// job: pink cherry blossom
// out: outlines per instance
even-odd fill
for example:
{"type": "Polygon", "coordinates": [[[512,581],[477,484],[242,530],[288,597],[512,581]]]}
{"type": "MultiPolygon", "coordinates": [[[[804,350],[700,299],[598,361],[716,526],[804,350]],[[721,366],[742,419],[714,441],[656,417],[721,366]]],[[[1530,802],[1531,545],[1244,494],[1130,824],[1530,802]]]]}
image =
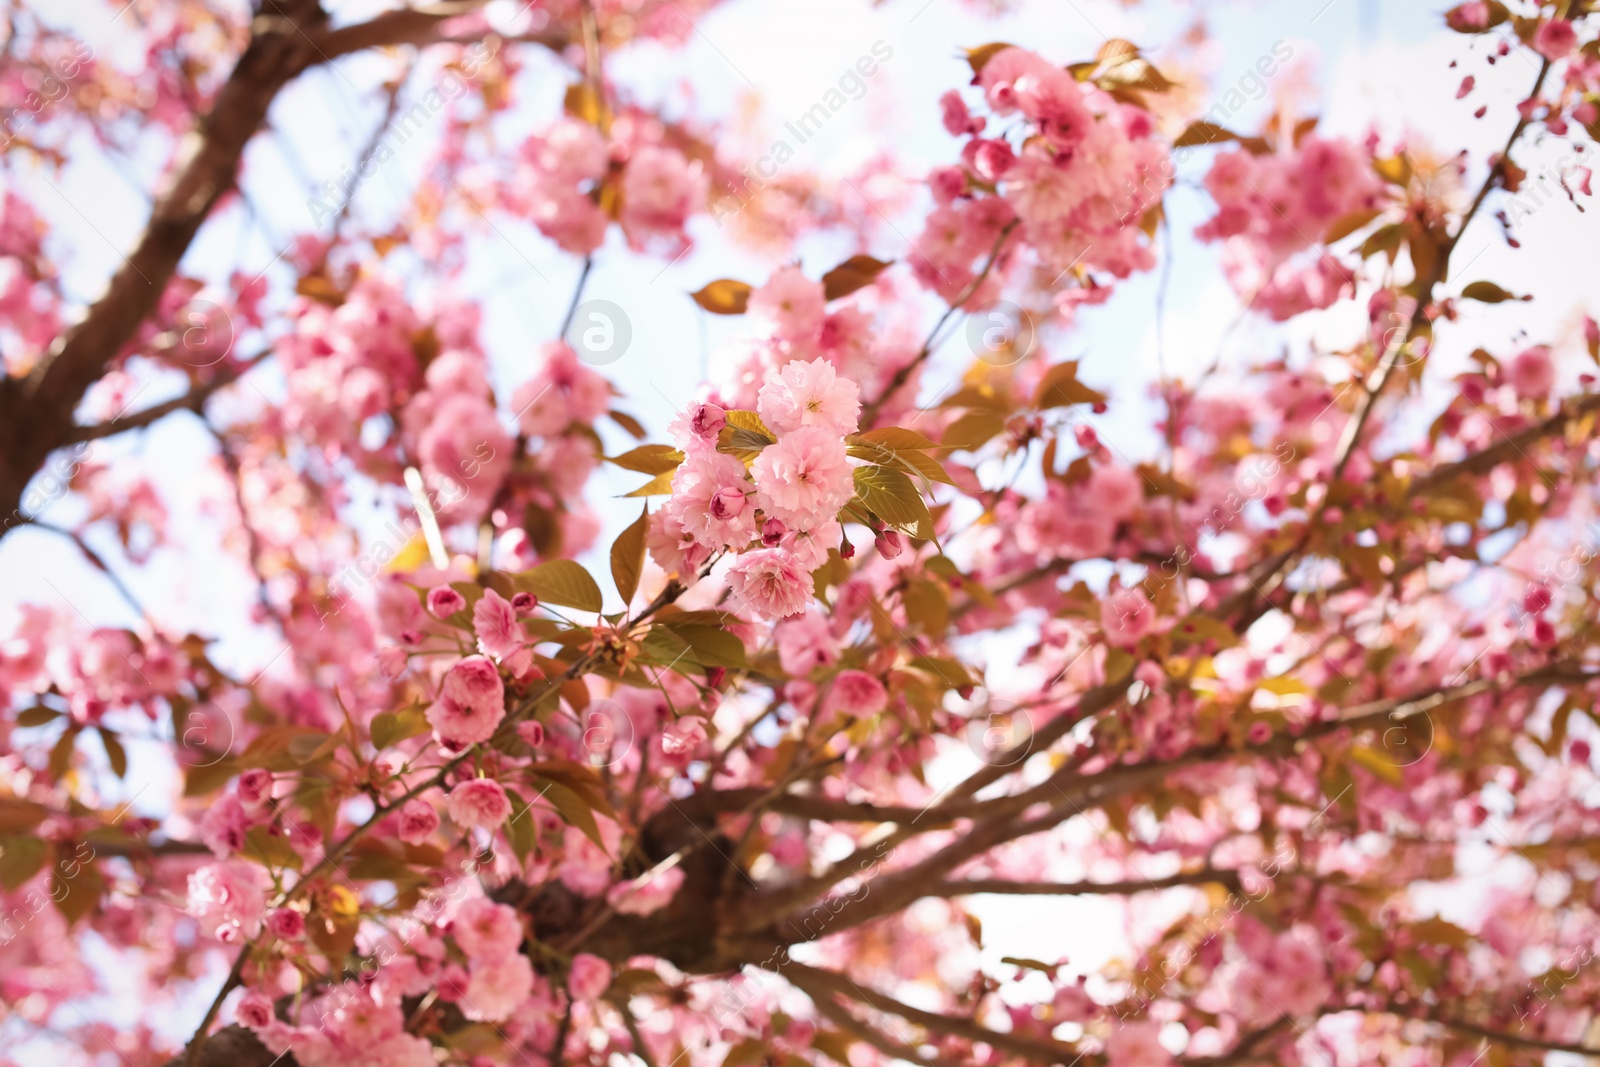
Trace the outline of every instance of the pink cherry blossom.
{"type": "Polygon", "coordinates": [[[1534,35],[1533,49],[1550,61],[1556,61],[1566,58],[1577,46],[1577,34],[1571,22],[1565,19],[1552,19],[1541,24],[1534,35]]]}
{"type": "Polygon", "coordinates": [[[745,466],[732,456],[714,452],[700,452],[687,458],[674,473],[672,499],[668,506],[678,524],[707,549],[715,551],[727,546],[742,547],[755,535],[755,486],[747,479],[745,466]]]}
{"type": "Polygon", "coordinates": [[[606,894],[607,903],[620,914],[643,916],[652,914],[669,904],[684,882],[684,873],[680,867],[675,866],[664,871],[652,872],[638,878],[617,883],[606,894]]]}
{"type": "Polygon", "coordinates": [[[842,715],[860,717],[875,714],[885,708],[888,698],[887,690],[879,679],[863,671],[851,669],[839,672],[832,681],[827,700],[827,706],[833,711],[842,715]]]}
{"type": "Polygon", "coordinates": [[[777,627],[775,631],[781,665],[786,673],[797,676],[805,676],[818,667],[830,666],[838,660],[838,645],[830,631],[826,618],[819,612],[813,610],[786,620],[777,627]]]}
{"type": "Polygon", "coordinates": [[[809,362],[791,361],[761,387],[757,410],[767,426],[782,436],[802,427],[817,427],[841,437],[855,432],[860,411],[859,390],[855,383],[839,376],[831,362],[820,358],[809,362]]]}
{"type": "Polygon", "coordinates": [[[534,976],[531,964],[525,956],[513,953],[474,961],[469,970],[469,982],[459,1002],[463,1015],[472,1021],[499,1022],[509,1018],[533,992],[534,976]]]}
{"type": "Polygon", "coordinates": [[[422,844],[430,838],[441,824],[434,805],[419,799],[408,801],[399,814],[399,826],[398,833],[401,839],[411,844],[422,844]]]}
{"type": "Polygon", "coordinates": [[[189,876],[187,911],[201,921],[208,934],[215,933],[221,940],[230,940],[222,932],[231,931],[233,937],[254,938],[259,933],[265,910],[265,890],[271,886],[266,873],[259,865],[243,860],[226,860],[203,866],[189,876]]]}
{"type": "Polygon", "coordinates": [[[514,909],[482,898],[475,898],[462,903],[450,924],[450,932],[457,944],[471,961],[493,960],[516,952],[523,938],[523,932],[514,909]]]}
{"type": "Polygon", "coordinates": [[[751,465],[761,510],[791,527],[808,528],[833,518],[836,513],[854,494],[853,474],[842,437],[817,425],[795,429],[762,450],[751,465]]]}
{"type": "Polygon", "coordinates": [[[306,931],[305,917],[301,912],[291,908],[276,908],[269,913],[266,920],[266,931],[273,936],[285,940],[297,940],[303,937],[306,931]]]}
{"type": "MultiPolygon", "coordinates": [[[[814,335],[821,323],[825,310],[825,301],[822,284],[806,278],[798,266],[789,266],[774,272],[765,284],[757,288],[750,296],[747,311],[753,320],[766,326],[777,336],[789,340],[808,340],[814,335]]],[[[773,429],[778,429],[766,416],[763,411],[763,417],[773,429]]]]}
{"type": "Polygon", "coordinates": [[[516,612],[508,601],[492,589],[486,589],[473,609],[473,626],[480,652],[498,661],[503,661],[521,649],[526,639],[516,612]]]}
{"type": "Polygon", "coordinates": [[[1122,1023],[1106,1040],[1106,1059],[1109,1067],[1169,1067],[1174,1061],[1172,1056],[1159,1042],[1160,1024],[1150,1021],[1122,1023]]]}
{"type": "Polygon", "coordinates": [[[579,953],[573,959],[568,979],[568,989],[575,1000],[597,1000],[611,984],[612,972],[610,965],[599,957],[589,953],[579,953]]]}
{"type": "Polygon", "coordinates": [[[770,619],[779,619],[798,614],[803,611],[812,598],[813,590],[810,576],[790,554],[781,549],[761,549],[742,554],[728,573],[728,582],[736,608],[770,619]]]}
{"type": "Polygon", "coordinates": [[[504,687],[498,670],[490,660],[483,656],[469,656],[452,665],[446,673],[441,688],[441,697],[482,712],[498,723],[504,712],[504,687]]]}
{"type": "Polygon", "coordinates": [[[1506,369],[1507,379],[1519,397],[1526,399],[1541,399],[1548,395],[1555,383],[1555,366],[1549,346],[1540,345],[1527,348],[1513,357],[1506,369]]]}
{"type": "Polygon", "coordinates": [[[465,827],[496,828],[512,814],[511,804],[503,788],[496,781],[477,777],[453,787],[446,799],[446,811],[454,822],[465,827]]]}
{"type": "Polygon", "coordinates": [[[1101,600],[1101,622],[1108,640],[1120,645],[1131,645],[1151,631],[1155,621],[1155,608],[1144,593],[1136,589],[1122,589],[1101,600]]]}

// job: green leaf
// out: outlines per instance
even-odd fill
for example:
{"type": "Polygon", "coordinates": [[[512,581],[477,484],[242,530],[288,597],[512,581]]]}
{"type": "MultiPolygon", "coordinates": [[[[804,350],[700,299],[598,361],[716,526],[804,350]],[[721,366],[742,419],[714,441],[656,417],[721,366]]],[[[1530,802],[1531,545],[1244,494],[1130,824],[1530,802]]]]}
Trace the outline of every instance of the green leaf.
{"type": "Polygon", "coordinates": [[[98,903],[105,891],[105,881],[96,867],[86,863],[77,867],[75,877],[69,877],[66,870],[67,863],[57,865],[52,874],[52,886],[51,895],[61,913],[70,925],[89,913],[98,903]]]}
{"type": "Polygon", "coordinates": [[[1461,294],[1462,298],[1490,304],[1520,300],[1524,301],[1532,299],[1528,296],[1519,296],[1490,281],[1476,281],[1465,286],[1461,294]]]}
{"type": "Polygon", "coordinates": [[[48,764],[52,777],[58,779],[65,775],[70,766],[80,728],[75,723],[65,730],[51,749],[48,759],[48,764]]]}
{"type": "Polygon", "coordinates": [[[904,473],[882,466],[857,467],[854,476],[858,499],[878,518],[894,526],[913,531],[915,536],[925,539],[932,537],[932,519],[926,504],[916,487],[904,473]]]}
{"type": "Polygon", "coordinates": [[[654,444],[640,446],[615,457],[606,457],[607,461],[623,468],[647,474],[656,475],[675,471],[685,458],[684,453],[667,445],[654,444]]]}
{"type": "Polygon", "coordinates": [[[686,624],[673,620],[653,627],[644,644],[663,665],[675,663],[703,667],[723,667],[731,669],[744,669],[749,667],[743,643],[734,635],[718,626],[686,624]]]}
{"type": "Polygon", "coordinates": [[[516,790],[507,790],[513,805],[513,817],[506,823],[505,830],[506,836],[519,860],[525,861],[537,848],[537,829],[528,802],[516,790]]]}
{"type": "Polygon", "coordinates": [[[1368,746],[1356,745],[1350,751],[1351,759],[1389,784],[1395,786],[1400,786],[1404,779],[1404,770],[1391,757],[1368,746]]]}
{"type": "Polygon", "coordinates": [[[615,410],[606,412],[610,418],[637,440],[641,440],[647,436],[646,430],[634,417],[623,412],[615,410]]]}
{"type": "Polygon", "coordinates": [[[897,427],[882,427],[851,436],[850,440],[876,444],[898,451],[909,450],[938,449],[940,445],[919,432],[907,428],[897,427]]]}
{"type": "Polygon", "coordinates": [[[113,772],[118,778],[126,778],[128,763],[126,750],[115,733],[103,727],[99,727],[98,731],[110,765],[113,772]]]}
{"type": "Polygon", "coordinates": [[[1356,232],[1378,217],[1382,212],[1381,207],[1354,211],[1336,218],[1329,226],[1323,237],[1324,244],[1332,244],[1356,232]]]}
{"type": "Polygon", "coordinates": [[[1240,140],[1239,135],[1217,124],[1202,119],[1191,123],[1183,132],[1174,143],[1174,148],[1182,148],[1224,143],[1240,140]]]}
{"type": "Polygon", "coordinates": [[[646,537],[648,510],[647,506],[638,519],[619,535],[611,548],[610,561],[612,576],[625,607],[632,602],[642,573],[646,551],[646,537]]]}
{"type": "Polygon", "coordinates": [[[41,838],[29,836],[9,836],[0,838],[0,885],[11,891],[15,891],[43,868],[49,857],[50,845],[41,838]]]}
{"type": "Polygon", "coordinates": [[[601,610],[603,601],[600,589],[594,579],[580,564],[570,560],[557,560],[545,563],[513,576],[510,581],[516,590],[530,592],[544,602],[596,613],[601,610]]]}
{"type": "Polygon", "coordinates": [[[257,826],[248,831],[244,846],[240,851],[241,855],[271,868],[286,868],[297,871],[302,869],[302,860],[283,835],[269,833],[266,828],[257,826]]]}
{"type": "Polygon", "coordinates": [[[552,804],[567,823],[577,828],[603,851],[607,848],[600,836],[592,805],[584,795],[560,782],[549,781],[543,792],[543,797],[552,804]]]}
{"type": "Polygon", "coordinates": [[[747,283],[730,279],[720,279],[710,283],[690,296],[702,308],[714,314],[725,315],[736,315],[745,313],[753,288],[747,283]]]}
{"type": "Polygon", "coordinates": [[[1004,42],[994,42],[965,50],[965,56],[974,74],[981,74],[983,68],[995,55],[1013,46],[1004,42]]]}
{"type": "Polygon", "coordinates": [[[913,658],[907,665],[932,675],[941,681],[949,688],[953,689],[976,684],[964,665],[952,659],[919,655],[913,658]]]}
{"type": "Polygon", "coordinates": [[[1077,380],[1077,361],[1068,361],[1051,367],[1041,381],[1035,395],[1033,406],[1040,409],[1086,404],[1104,403],[1107,399],[1106,395],[1085,385],[1077,380]]]}
{"type": "Polygon", "coordinates": [[[0,835],[14,834],[30,830],[44,820],[49,813],[45,807],[33,802],[13,797],[0,796],[0,835]]]}
{"type": "Polygon", "coordinates": [[[418,704],[393,712],[384,712],[374,716],[370,726],[370,735],[375,748],[381,751],[412,737],[426,733],[430,728],[422,706],[418,704]]]}
{"type": "Polygon", "coordinates": [[[925,454],[926,450],[942,447],[916,431],[895,427],[887,427],[847,437],[847,454],[880,466],[886,466],[933,481],[951,485],[955,484],[939,461],[925,454]]]}
{"type": "Polygon", "coordinates": [[[290,739],[287,746],[288,755],[298,765],[303,766],[317,761],[332,753],[338,745],[337,736],[315,731],[300,734],[290,739]]]}
{"type": "Polygon", "coordinates": [[[831,301],[850,294],[872,283],[879,273],[891,265],[891,261],[880,261],[868,255],[854,255],[825,274],[822,278],[825,300],[831,301]]]}
{"type": "Polygon", "coordinates": [[[1377,229],[1369,235],[1360,247],[1359,254],[1364,259],[1382,252],[1392,263],[1398,254],[1404,235],[1404,227],[1398,223],[1390,223],[1377,229]]]}
{"type": "Polygon", "coordinates": [[[942,446],[969,451],[975,451],[1005,429],[1006,416],[993,410],[970,410],[946,426],[942,436],[942,446]]]}
{"type": "Polygon", "coordinates": [[[185,774],[184,796],[191,797],[204,796],[221,788],[239,772],[240,767],[234,760],[222,759],[212,763],[190,767],[185,774]]]}
{"type": "Polygon", "coordinates": [[[46,724],[61,716],[61,712],[42,706],[36,706],[21,710],[17,716],[15,722],[18,727],[34,727],[46,724]]]}

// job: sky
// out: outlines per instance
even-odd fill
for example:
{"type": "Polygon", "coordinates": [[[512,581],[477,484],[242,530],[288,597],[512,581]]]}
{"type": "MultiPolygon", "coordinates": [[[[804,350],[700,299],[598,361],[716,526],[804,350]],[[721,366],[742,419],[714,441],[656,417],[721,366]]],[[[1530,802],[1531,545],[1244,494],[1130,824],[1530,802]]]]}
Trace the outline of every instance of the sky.
{"type": "MultiPolygon", "coordinates": [[[[708,117],[759,115],[753,144],[782,137],[784,122],[807,111],[863,54],[892,50],[863,92],[799,149],[792,166],[839,175],[887,145],[916,169],[950,161],[959,146],[940,127],[937,96],[969,78],[961,48],[1001,40],[1026,45],[1063,63],[1089,58],[1108,36],[1134,40],[1155,57],[1193,21],[1195,5],[1155,2],[1127,8],[1112,0],[1026,0],[995,21],[954,0],[730,0],[703,19],[681,53],[646,44],[608,58],[608,72],[643,98],[708,117]]],[[[1255,61],[1286,44],[1294,60],[1263,89],[1301,92],[1325,130],[1359,137],[1375,125],[1386,139],[1472,149],[1475,160],[1503,140],[1535,72],[1514,59],[1489,67],[1441,24],[1442,4],[1427,0],[1231,0],[1202,6],[1214,39],[1203,54],[1215,100],[1232,88],[1252,97],[1255,61]],[[1480,86],[1469,100],[1455,100],[1456,84],[1470,71],[1480,86]]],[[[1348,340],[1360,323],[1339,312],[1307,316],[1286,330],[1252,317],[1236,324],[1237,302],[1221,275],[1215,250],[1187,236],[1210,212],[1199,186],[1206,161],[1196,154],[1167,202],[1173,237],[1165,301],[1159,271],[1126,282],[1108,306],[1084,310],[1072,331],[1045,337],[1053,359],[1081,358],[1081,377],[1116,396],[1111,410],[1096,423],[1103,439],[1133,460],[1153,454],[1148,386],[1161,372],[1190,377],[1220,354],[1225,370],[1348,340]]],[[[315,224],[306,200],[316,183],[337,177],[372,132],[381,107],[369,90],[383,61],[357,56],[311,72],[288,89],[271,114],[277,137],[256,139],[247,156],[245,187],[270,221],[265,228],[221,220],[204,230],[184,268],[210,275],[241,262],[287,288],[293,279],[280,255],[285,237],[315,224]]],[[[695,250],[675,262],[629,254],[614,237],[598,257],[585,296],[619,304],[630,320],[632,345],[611,371],[627,395],[623,407],[659,436],[675,410],[693,396],[709,356],[741,329],[738,321],[707,317],[686,296],[717,276],[760,282],[775,265],[734,247],[709,218],[692,222],[695,250]]],[[[180,414],[149,432],[100,444],[94,454],[159,472],[183,550],[160,551],[149,566],[119,570],[162,625],[215,637],[218,660],[246,674],[276,654],[273,638],[241,622],[254,587],[242,568],[218,555],[216,524],[199,509],[205,484],[197,458],[211,452],[209,436],[180,414]]],[[[504,224],[476,244],[468,285],[486,301],[485,340],[497,384],[508,388],[528,376],[535,347],[556,334],[579,268],[529,227],[504,224]]],[[[1520,250],[1508,249],[1487,212],[1464,240],[1457,281],[1489,278],[1516,292],[1539,290],[1539,339],[1574,349],[1576,323],[1592,274],[1595,221],[1556,195],[1519,224],[1520,250]]],[[[63,175],[27,180],[25,189],[55,223],[69,292],[91,299],[137,237],[163,157],[113,165],[86,157],[63,175]]],[[[1091,970],[1116,951],[1119,901],[1007,900],[986,917],[987,963],[1007,954],[1070,959],[1091,970]]],[[[66,541],[27,529],[0,540],[0,611],[23,602],[64,603],[92,623],[128,625],[132,614],[66,541]]],[[[1470,321],[1441,332],[1440,368],[1476,347],[1514,343],[1527,306],[1472,307],[1470,321]]],[[[75,29],[104,57],[127,50],[132,37],[92,0],[51,0],[50,19],[75,29]]],[[[372,219],[395,206],[429,144],[422,135],[361,187],[356,211],[372,219]]],[[[802,264],[813,277],[854,251],[903,260],[919,224],[907,216],[878,248],[854,249],[819,239],[801,245],[802,264]]],[[[120,797],[151,813],[165,807],[161,746],[133,744],[133,769],[120,797]]],[[[549,57],[528,49],[528,123],[558,107],[566,77],[549,57]]],[[[929,381],[951,381],[968,358],[958,337],[934,358],[929,381]]],[[[604,499],[602,547],[637,513],[636,502],[604,499]]],[[[592,482],[597,495],[627,492],[638,476],[606,469],[592,482]]],[[[1534,146],[1518,159],[1534,175],[1561,155],[1553,146],[1534,146]]],[[[1255,99],[1228,120],[1235,129],[1250,130],[1270,101],[1255,99]]],[[[182,386],[169,377],[149,381],[138,408],[173,394],[182,386]]],[[[64,525],[82,513],[76,501],[53,502],[42,517],[64,525]]],[[[383,4],[329,5],[346,21],[383,4]]],[[[251,377],[269,397],[282,385],[268,369],[251,377]]],[[[248,385],[216,409],[261,401],[248,385]]],[[[494,0],[493,17],[513,20],[519,6],[494,0]]],[[[619,451],[626,438],[607,429],[608,444],[619,451]]],[[[118,560],[109,536],[93,542],[118,560]]]]}

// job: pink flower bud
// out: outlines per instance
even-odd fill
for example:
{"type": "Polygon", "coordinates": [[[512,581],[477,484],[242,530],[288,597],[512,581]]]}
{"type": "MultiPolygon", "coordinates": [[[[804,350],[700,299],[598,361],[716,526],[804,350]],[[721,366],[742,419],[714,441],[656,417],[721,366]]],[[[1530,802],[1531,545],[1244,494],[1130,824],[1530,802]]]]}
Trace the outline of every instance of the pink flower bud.
{"type": "Polygon", "coordinates": [[[720,521],[728,521],[737,517],[744,511],[747,499],[743,490],[736,488],[725,488],[720,490],[712,497],[709,510],[712,516],[720,521]]]}
{"type": "Polygon", "coordinates": [[[529,720],[517,724],[516,731],[519,737],[532,747],[537,748],[542,745],[545,739],[545,731],[543,725],[537,721],[529,720]]]}
{"type": "Polygon", "coordinates": [[[520,616],[529,616],[539,607],[539,600],[532,592],[517,592],[511,599],[511,605],[514,611],[520,616]]]}
{"type": "Polygon", "coordinates": [[[901,537],[898,532],[886,529],[878,533],[875,538],[875,545],[881,556],[886,559],[893,559],[900,555],[903,550],[903,545],[901,537]]]}
{"type": "Polygon", "coordinates": [[[777,547],[781,542],[787,531],[785,524],[779,519],[768,519],[763,526],[762,533],[762,543],[768,547],[777,547]]]}
{"type": "Polygon", "coordinates": [[[702,438],[715,438],[726,425],[726,411],[721,407],[710,402],[696,406],[691,422],[692,433],[702,438]]]}
{"type": "Polygon", "coordinates": [[[464,609],[466,605],[466,599],[451,586],[442,584],[431,588],[426,597],[428,613],[439,619],[445,619],[464,609]]]}

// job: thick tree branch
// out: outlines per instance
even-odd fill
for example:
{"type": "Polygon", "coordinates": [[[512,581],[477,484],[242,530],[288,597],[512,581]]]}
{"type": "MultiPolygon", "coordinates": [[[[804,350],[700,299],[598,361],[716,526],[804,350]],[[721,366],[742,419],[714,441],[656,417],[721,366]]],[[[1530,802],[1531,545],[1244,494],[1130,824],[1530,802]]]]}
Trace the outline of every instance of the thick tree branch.
{"type": "Polygon", "coordinates": [[[232,188],[244,147],[264,123],[271,104],[282,87],[319,58],[307,33],[319,31],[327,17],[315,0],[270,0],[253,22],[251,40],[199,126],[195,150],[180,164],[170,187],[156,202],[142,237],[84,318],[59,338],[28,378],[0,380],[0,512],[16,512],[24,486],[52,451],[70,438],[74,410],[91,384],[101,376],[156,307],[199,228],[221,198],[232,188]]]}
{"type": "MultiPolygon", "coordinates": [[[[18,515],[24,488],[54,450],[68,444],[138,427],[138,422],[113,429],[74,427],[74,412],[86,392],[131,342],[141,324],[153,313],[200,228],[222,197],[233,188],[245,147],[265,123],[273,100],[290,81],[309,68],[367,48],[426,44],[442,40],[451,20],[479,9],[485,0],[466,0],[387,12],[361,24],[331,29],[318,0],[263,0],[251,26],[251,40],[198,126],[194,149],[178,163],[171,185],[156,200],[143,234],[100,296],[73,327],[60,336],[26,379],[0,378],[0,514],[18,515]]],[[[571,38],[561,27],[523,38],[560,51],[571,38]]],[[[464,43],[483,35],[447,38],[464,43]]],[[[190,405],[176,403],[161,415],[190,405]]]]}

